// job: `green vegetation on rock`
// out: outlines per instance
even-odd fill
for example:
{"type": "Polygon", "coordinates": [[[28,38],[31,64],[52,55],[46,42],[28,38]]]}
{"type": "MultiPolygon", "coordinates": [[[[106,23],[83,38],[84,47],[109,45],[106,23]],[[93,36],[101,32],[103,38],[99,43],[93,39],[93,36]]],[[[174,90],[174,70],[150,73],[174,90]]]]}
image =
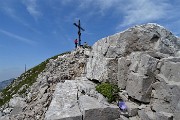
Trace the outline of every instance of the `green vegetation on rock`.
{"type": "Polygon", "coordinates": [[[0,99],[0,106],[4,105],[7,102],[11,99],[14,94],[18,94],[20,95],[24,94],[29,87],[32,86],[33,83],[37,81],[36,80],[38,76],[38,74],[39,74],[46,68],[46,64],[48,63],[50,59],[55,59],[59,56],[66,54],[68,54],[71,52],[66,52],[61,54],[50,58],[38,65],[24,73],[8,86],[4,89],[2,90],[0,96],[1,94],[0,99]],[[24,87],[21,91],[21,89],[24,85],[24,87]]]}
{"type": "Polygon", "coordinates": [[[110,103],[116,100],[118,95],[119,89],[117,85],[115,85],[108,83],[102,83],[96,86],[96,90],[103,95],[103,96],[108,98],[108,102],[110,102],[110,103]]]}

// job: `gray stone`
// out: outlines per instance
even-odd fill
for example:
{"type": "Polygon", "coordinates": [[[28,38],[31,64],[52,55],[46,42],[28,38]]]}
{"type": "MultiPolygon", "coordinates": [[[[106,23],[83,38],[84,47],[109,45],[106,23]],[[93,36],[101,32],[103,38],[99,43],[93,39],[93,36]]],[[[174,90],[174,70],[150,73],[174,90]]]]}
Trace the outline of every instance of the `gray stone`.
{"type": "Polygon", "coordinates": [[[20,113],[20,111],[21,113],[23,108],[19,107],[15,106],[17,107],[14,107],[11,113],[11,115],[16,115],[20,113]]]}
{"type": "Polygon", "coordinates": [[[155,90],[153,94],[152,104],[150,105],[152,105],[152,109],[158,112],[163,111],[161,112],[174,113],[176,111],[180,111],[180,104],[179,106],[180,100],[180,82],[168,81],[163,75],[159,74],[158,76],[157,74],[157,79],[160,81],[155,83],[154,82],[153,87],[155,90]]]}
{"type": "Polygon", "coordinates": [[[140,107],[136,104],[131,102],[126,102],[127,107],[128,115],[132,117],[132,116],[136,116],[138,113],[138,107],[140,107]]]}
{"type": "Polygon", "coordinates": [[[154,58],[147,54],[139,52],[135,53],[132,53],[130,56],[131,64],[129,70],[130,72],[128,76],[127,84],[126,89],[128,93],[128,95],[135,99],[140,100],[138,101],[146,102],[146,103],[150,102],[151,91],[152,89],[151,85],[152,85],[155,79],[154,74],[158,61],[158,60],[154,58]]]}
{"type": "Polygon", "coordinates": [[[81,120],[82,118],[82,114],[79,108],[77,100],[78,98],[77,94],[78,90],[77,88],[77,84],[75,80],[69,80],[62,83],[58,83],[56,87],[56,89],[54,93],[54,97],[45,115],[45,120],[52,120],[56,119],[61,120],[72,120],[70,119],[77,120],[81,120]]]}
{"type": "Polygon", "coordinates": [[[128,96],[125,95],[120,92],[118,94],[121,99],[125,102],[128,101],[128,96]]]}
{"type": "Polygon", "coordinates": [[[113,120],[118,118],[119,116],[120,115],[118,106],[110,105],[106,105],[98,102],[97,99],[87,96],[88,95],[82,95],[84,96],[80,96],[79,100],[80,108],[83,114],[83,119],[86,120],[96,120],[94,119],[101,120],[108,120],[112,119],[113,120]]]}
{"type": "Polygon", "coordinates": [[[121,117],[117,120],[130,120],[128,118],[122,115],[119,116],[121,117]]]}
{"type": "Polygon", "coordinates": [[[105,81],[107,82],[111,82],[109,83],[116,84],[117,86],[118,82],[118,78],[117,80],[118,72],[118,60],[116,59],[110,58],[105,59],[107,60],[107,75],[108,73],[107,77],[108,75],[108,80],[105,81]]]}
{"type": "Polygon", "coordinates": [[[129,120],[142,120],[137,116],[133,116],[135,117],[129,117],[129,120]]]}
{"type": "Polygon", "coordinates": [[[144,109],[148,106],[146,105],[142,104],[137,108],[140,110],[144,109]]]}
{"type": "Polygon", "coordinates": [[[141,109],[143,110],[139,110],[138,113],[139,116],[141,120],[155,120],[155,113],[153,112],[149,109],[141,109]]]}
{"type": "MultiPolygon", "coordinates": [[[[180,43],[178,39],[163,27],[156,24],[144,24],[146,25],[136,26],[127,30],[102,39],[96,42],[92,47],[92,49],[89,60],[87,64],[87,77],[90,79],[95,79],[101,81],[107,80],[107,63],[106,58],[117,58],[124,57],[132,53],[132,52],[141,51],[149,51],[154,52],[171,55],[175,55],[177,51],[178,51],[180,47],[180,43]]],[[[144,71],[143,70],[147,67],[143,67],[143,69],[139,69],[142,73],[144,72],[148,72],[148,70],[144,71]]],[[[146,59],[143,60],[146,62],[146,59]]],[[[122,87],[124,88],[124,84],[122,87]]],[[[152,64],[147,64],[150,65],[152,64]]]]}
{"type": "Polygon", "coordinates": [[[149,76],[153,75],[153,74],[155,71],[157,67],[158,59],[154,58],[148,54],[147,53],[139,52],[134,52],[130,54],[129,58],[131,62],[130,69],[129,67],[130,71],[130,72],[139,73],[141,75],[149,76]]]}
{"type": "Polygon", "coordinates": [[[90,81],[86,80],[67,80],[63,83],[58,83],[55,90],[53,99],[45,115],[45,119],[47,120],[52,119],[66,120],[70,119],[77,120],[81,120],[83,115],[83,119],[90,120],[94,119],[105,120],[114,119],[119,117],[119,110],[118,106],[111,105],[103,98],[105,97],[101,98],[100,97],[99,93],[93,91],[94,95],[92,95],[91,91],[96,89],[95,88],[95,84],[90,81]],[[92,96],[97,96],[95,97],[90,97],[92,96]]]}
{"type": "Polygon", "coordinates": [[[176,111],[174,114],[174,118],[173,116],[174,120],[179,120],[180,116],[180,111],[176,111]]]}
{"type": "Polygon", "coordinates": [[[13,109],[14,108],[7,108],[3,110],[3,113],[8,114],[10,114],[13,109]]]}
{"type": "Polygon", "coordinates": [[[83,78],[79,78],[79,81],[77,81],[77,84],[79,92],[93,96],[94,96],[96,95],[92,95],[91,91],[94,90],[95,90],[95,88],[96,84],[88,80],[83,78]]]}
{"type": "Polygon", "coordinates": [[[148,103],[150,102],[151,90],[152,79],[151,79],[146,76],[140,75],[137,73],[131,73],[128,77],[127,86],[126,90],[127,90],[129,96],[131,96],[133,98],[143,102],[148,103]]]}
{"type": "Polygon", "coordinates": [[[162,65],[160,70],[160,74],[165,75],[163,76],[169,80],[167,81],[171,81],[180,82],[179,76],[180,70],[180,58],[179,58],[169,57],[171,58],[166,58],[162,59],[162,65]]]}
{"type": "Polygon", "coordinates": [[[0,120],[10,120],[9,116],[2,116],[1,118],[0,116],[0,120]]]}
{"type": "Polygon", "coordinates": [[[173,114],[164,112],[157,112],[156,115],[156,120],[173,120],[173,114]]]}
{"type": "Polygon", "coordinates": [[[118,59],[118,77],[117,75],[118,81],[118,87],[122,89],[125,89],[127,81],[128,68],[128,64],[129,64],[127,59],[124,57],[122,57],[118,59]]]}
{"type": "Polygon", "coordinates": [[[92,80],[94,79],[99,81],[110,82],[116,84],[118,83],[117,79],[118,63],[117,59],[111,58],[103,58],[102,56],[102,59],[98,57],[97,60],[98,58],[98,62],[96,61],[93,60],[95,59],[89,59],[93,61],[92,62],[88,64],[87,65],[87,78],[92,80]],[[92,70],[94,72],[88,72],[92,70]],[[100,64],[98,63],[99,61],[100,63],[100,64]]]}
{"type": "Polygon", "coordinates": [[[12,107],[16,107],[14,106],[21,107],[25,107],[27,105],[24,98],[19,97],[16,97],[12,98],[9,102],[9,106],[12,107]]]}
{"type": "Polygon", "coordinates": [[[46,86],[44,87],[39,90],[39,95],[38,93],[39,96],[37,97],[42,98],[43,95],[48,88],[48,86],[46,86]]]}

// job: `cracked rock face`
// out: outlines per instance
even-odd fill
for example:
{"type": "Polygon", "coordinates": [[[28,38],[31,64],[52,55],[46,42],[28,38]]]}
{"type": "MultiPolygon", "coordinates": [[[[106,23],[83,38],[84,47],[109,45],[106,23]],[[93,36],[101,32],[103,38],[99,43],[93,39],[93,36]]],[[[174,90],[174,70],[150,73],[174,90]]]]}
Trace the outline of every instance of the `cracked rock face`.
{"type": "Polygon", "coordinates": [[[174,55],[178,53],[180,47],[180,43],[178,38],[177,38],[164,28],[163,27],[156,24],[145,24],[147,25],[136,26],[125,31],[120,33],[115,34],[106,38],[104,38],[96,42],[92,47],[92,51],[90,55],[90,58],[87,64],[87,77],[90,79],[95,79],[101,81],[109,81],[107,80],[111,78],[106,74],[109,74],[107,69],[108,63],[107,58],[115,59],[116,58],[125,57],[133,52],[140,51],[150,51],[156,53],[156,52],[169,55],[174,55]]]}
{"type": "Polygon", "coordinates": [[[89,95],[90,91],[94,90],[95,92],[95,84],[91,82],[88,80],[67,80],[63,83],[58,83],[56,87],[55,93],[54,93],[52,101],[49,108],[48,109],[45,116],[45,120],[56,120],[54,119],[62,120],[66,119],[75,120],[96,120],[94,119],[102,120],[106,120],[115,119],[119,117],[119,109],[116,105],[111,105],[104,100],[99,101],[98,98],[100,97],[96,91],[93,95],[89,95]],[[86,89],[85,91],[84,89],[84,85],[86,89]],[[92,97],[92,96],[96,96],[97,97],[92,97]]]}
{"type": "MultiPolygon", "coordinates": [[[[147,25],[136,26],[120,33],[102,39],[98,41],[93,45],[89,60],[87,64],[87,78],[94,80],[97,80],[101,82],[110,82],[118,85],[119,88],[127,91],[128,98],[140,105],[142,104],[146,104],[149,106],[145,109],[138,110],[138,118],[143,120],[150,119],[154,120],[164,118],[172,120],[172,115],[175,120],[178,118],[180,119],[177,113],[180,113],[179,106],[180,100],[179,96],[180,90],[180,60],[179,56],[180,46],[180,39],[176,37],[170,32],[161,26],[154,24],[145,24],[147,25]],[[164,112],[168,114],[167,117],[164,112]]],[[[120,119],[128,119],[124,114],[125,117],[120,116],[120,119]]],[[[129,119],[135,119],[137,117],[131,118],[129,115],[129,119]]],[[[124,98],[120,92],[120,97],[124,98]]],[[[126,96],[126,101],[128,101],[127,98],[126,96]]]]}

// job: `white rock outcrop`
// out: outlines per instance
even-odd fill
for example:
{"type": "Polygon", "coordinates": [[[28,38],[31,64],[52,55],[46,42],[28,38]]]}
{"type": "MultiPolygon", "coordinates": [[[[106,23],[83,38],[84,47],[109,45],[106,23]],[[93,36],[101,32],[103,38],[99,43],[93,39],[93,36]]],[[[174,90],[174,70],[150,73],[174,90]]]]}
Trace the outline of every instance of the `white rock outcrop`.
{"type": "Polygon", "coordinates": [[[94,93],[94,95],[89,96],[90,91],[94,90],[95,92],[95,84],[91,82],[88,80],[67,80],[63,83],[58,83],[55,90],[52,101],[45,115],[45,120],[56,120],[54,119],[62,120],[66,120],[64,119],[71,120],[96,120],[94,119],[102,120],[106,120],[115,119],[119,117],[120,113],[119,114],[119,109],[117,106],[106,103],[108,102],[98,101],[98,92],[94,93]],[[92,97],[92,96],[96,96],[97,97],[92,97]]]}
{"type": "Polygon", "coordinates": [[[177,38],[170,32],[163,27],[156,24],[144,24],[146,25],[136,26],[125,31],[102,39],[96,42],[92,47],[92,51],[90,55],[90,58],[87,64],[87,77],[90,79],[95,79],[99,81],[107,81],[112,78],[108,77],[108,63],[107,58],[109,58],[113,59],[118,58],[125,57],[133,52],[140,51],[144,51],[142,52],[148,51],[156,53],[156,52],[169,55],[176,55],[178,52],[180,47],[180,43],[178,38],[177,38]]]}
{"type": "MultiPolygon", "coordinates": [[[[96,42],[92,47],[92,51],[90,55],[89,60],[87,63],[87,78],[92,80],[96,80],[100,82],[108,82],[112,83],[117,84],[120,89],[126,90],[128,95],[128,99],[139,104],[148,104],[148,107],[145,109],[138,110],[138,118],[143,119],[141,120],[151,119],[153,120],[163,118],[171,119],[173,115],[173,119],[180,119],[177,113],[180,113],[179,106],[180,100],[179,95],[180,91],[180,82],[179,84],[180,76],[180,64],[179,59],[180,43],[180,39],[173,35],[172,33],[161,26],[156,24],[146,24],[144,25],[136,26],[120,33],[102,39],[96,42]],[[169,115],[167,116],[161,113],[166,112],[169,115]]],[[[120,93],[120,97],[128,103],[127,97],[126,97],[120,93]]],[[[122,117],[121,117],[121,119],[127,119],[122,117]]],[[[135,116],[133,119],[137,117],[135,116]]],[[[130,120],[130,113],[129,118],[130,120]]]]}

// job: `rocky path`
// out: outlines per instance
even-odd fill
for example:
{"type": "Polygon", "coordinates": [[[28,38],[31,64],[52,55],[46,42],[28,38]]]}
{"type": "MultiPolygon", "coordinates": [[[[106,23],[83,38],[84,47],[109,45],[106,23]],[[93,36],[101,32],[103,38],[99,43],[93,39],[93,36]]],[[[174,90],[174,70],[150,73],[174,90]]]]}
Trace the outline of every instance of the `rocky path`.
{"type": "Polygon", "coordinates": [[[58,83],[55,90],[52,101],[50,105],[48,110],[45,115],[45,120],[52,120],[56,119],[61,120],[96,120],[94,119],[102,120],[106,120],[119,118],[119,113],[120,115],[119,109],[117,106],[108,104],[103,96],[96,92],[95,89],[95,84],[87,79],[86,81],[84,77],[79,77],[80,80],[67,80],[66,79],[64,83],[58,83]]]}

